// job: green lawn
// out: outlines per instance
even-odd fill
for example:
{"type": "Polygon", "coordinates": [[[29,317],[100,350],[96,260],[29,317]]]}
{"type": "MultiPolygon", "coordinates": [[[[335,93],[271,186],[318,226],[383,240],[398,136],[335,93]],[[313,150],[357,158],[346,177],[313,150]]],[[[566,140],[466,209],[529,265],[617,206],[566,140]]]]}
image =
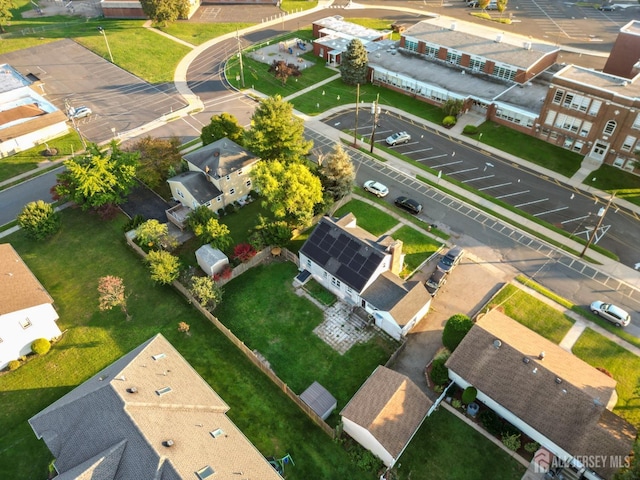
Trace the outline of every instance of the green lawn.
{"type": "Polygon", "coordinates": [[[324,305],[329,306],[336,302],[336,296],[330,292],[312,278],[305,284],[304,288],[312,297],[324,305]]]}
{"type": "Polygon", "coordinates": [[[402,276],[407,276],[422,264],[428,258],[436,252],[441,247],[441,243],[438,242],[409,226],[404,225],[392,234],[393,238],[403,241],[403,253],[405,253],[405,268],[402,273],[402,276]]]}
{"type": "Polygon", "coordinates": [[[356,218],[357,225],[377,237],[386,232],[397,224],[397,220],[390,215],[378,208],[370,205],[362,201],[353,199],[348,202],[337,210],[334,214],[335,217],[340,217],[348,213],[353,213],[356,218]]]}
{"type": "MultiPolygon", "coordinates": [[[[231,407],[229,416],[263,454],[283,456],[288,451],[295,460],[295,467],[288,468],[287,479],[346,478],[365,479],[371,477],[349,463],[347,454],[324,434],[224,337],[171,288],[153,285],[141,260],[125,244],[122,231],[125,219],[120,217],[114,221],[105,223],[79,210],[68,209],[63,212],[63,229],[50,241],[39,243],[28,240],[19,232],[3,239],[13,245],[55,300],[60,319],[59,327],[67,332],[48,355],[34,360],[14,372],[0,376],[0,478],[44,478],[51,456],[43,442],[37,440],[28,424],[27,419],[121,356],[158,332],[166,336],[181,353],[231,407]],[[107,274],[122,276],[129,293],[128,306],[133,318],[128,323],[120,311],[98,312],[97,282],[99,277],[107,274]],[[179,320],[191,326],[191,336],[179,333],[177,327],[179,320]]],[[[251,298],[256,291],[247,290],[244,297],[251,298]]],[[[349,369],[344,357],[339,366],[349,369]]]]}
{"type": "Polygon", "coordinates": [[[573,324],[574,320],[556,309],[539,300],[513,285],[506,285],[497,295],[490,300],[490,305],[501,305],[504,309],[505,314],[551,341],[557,344],[562,340],[573,324]]]}
{"type": "Polygon", "coordinates": [[[214,38],[219,37],[228,33],[239,31],[254,25],[254,23],[195,23],[185,20],[181,20],[165,26],[153,26],[168,34],[194,45],[199,45],[214,38]]]}
{"type": "Polygon", "coordinates": [[[607,370],[617,382],[616,391],[619,398],[616,406],[613,411],[624,418],[636,427],[640,429],[640,395],[638,391],[640,384],[640,358],[632,353],[592,330],[587,328],[580,337],[572,349],[574,354],[594,367],[601,367],[607,370]]]}
{"type": "Polygon", "coordinates": [[[375,368],[386,361],[398,345],[394,342],[387,342],[378,337],[365,344],[357,344],[342,356],[319,338],[312,331],[323,319],[322,311],[307,299],[296,295],[291,283],[297,272],[297,268],[293,263],[287,262],[257,267],[226,284],[223,302],[215,311],[216,316],[242,340],[251,350],[255,349],[265,356],[278,376],[299,394],[315,381],[319,382],[338,399],[338,411],[342,408],[375,368]]]}
{"type": "Polygon", "coordinates": [[[591,173],[583,182],[586,185],[594,187],[611,193],[615,193],[617,198],[623,199],[640,206],[640,177],[622,169],[609,165],[603,164],[596,170],[591,173]]]}
{"type": "Polygon", "coordinates": [[[281,10],[290,13],[306,10],[312,9],[317,6],[317,0],[283,0],[280,6],[281,10]]]}
{"type": "Polygon", "coordinates": [[[479,433],[444,409],[440,408],[427,418],[399,460],[397,466],[398,480],[520,480],[526,469],[510,456],[479,433]]]}

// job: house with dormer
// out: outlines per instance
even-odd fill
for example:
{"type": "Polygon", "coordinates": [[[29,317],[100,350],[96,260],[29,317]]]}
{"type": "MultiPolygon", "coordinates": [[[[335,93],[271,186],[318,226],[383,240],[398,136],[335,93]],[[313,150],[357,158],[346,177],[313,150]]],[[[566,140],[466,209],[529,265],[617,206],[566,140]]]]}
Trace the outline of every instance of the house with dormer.
{"type": "Polygon", "coordinates": [[[377,326],[396,339],[403,338],[429,311],[431,297],[423,284],[416,281],[404,281],[399,275],[403,267],[402,241],[394,239],[387,235],[377,238],[357,225],[355,216],[350,213],[336,219],[324,216],[299,251],[299,281],[303,282],[312,277],[341,300],[368,313],[377,326]]]}
{"type": "Polygon", "coordinates": [[[206,480],[239,478],[270,480],[282,480],[281,476],[229,418],[226,413],[230,408],[165,338],[158,334],[122,357],[31,418],[29,422],[38,439],[42,439],[55,458],[54,465],[59,479],[110,479],[206,480]]]}
{"type": "Polygon", "coordinates": [[[566,470],[563,478],[596,480],[609,479],[628,461],[637,433],[634,426],[612,412],[617,402],[616,383],[614,379],[497,310],[492,310],[480,317],[446,362],[450,379],[462,388],[473,386],[478,390],[477,401],[485,405],[541,445],[542,449],[534,457],[534,461],[544,457],[544,467],[557,465],[566,470]]]}

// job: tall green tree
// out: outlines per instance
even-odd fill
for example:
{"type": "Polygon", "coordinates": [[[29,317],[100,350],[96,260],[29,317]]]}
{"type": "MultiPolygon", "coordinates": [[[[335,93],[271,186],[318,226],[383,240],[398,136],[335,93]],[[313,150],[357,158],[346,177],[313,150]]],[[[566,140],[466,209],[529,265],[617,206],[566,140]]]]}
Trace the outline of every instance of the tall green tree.
{"type": "Polygon", "coordinates": [[[170,169],[177,167],[180,163],[182,158],[180,151],[180,141],[176,136],[169,139],[154,138],[150,136],[146,136],[136,142],[126,149],[129,152],[139,152],[139,165],[136,175],[140,180],[151,188],[155,189],[166,181],[169,176],[170,169]]]}
{"type": "Polygon", "coordinates": [[[55,211],[52,205],[42,200],[38,200],[29,203],[24,207],[17,217],[18,224],[25,232],[27,236],[36,240],[43,240],[57,232],[61,226],[61,219],[59,213],[55,211]]]}
{"type": "Polygon", "coordinates": [[[64,162],[66,170],[57,176],[57,183],[54,189],[56,196],[61,199],[73,202],[82,207],[83,210],[96,209],[109,205],[117,205],[123,203],[136,182],[135,178],[136,170],[139,164],[137,152],[125,152],[119,149],[116,143],[112,142],[108,150],[100,151],[96,145],[89,145],[86,155],[69,159],[64,162]]]}
{"type": "Polygon", "coordinates": [[[16,4],[11,0],[0,0],[0,32],[5,34],[5,25],[13,18],[13,14],[11,10],[17,8],[16,4]]]}
{"type": "Polygon", "coordinates": [[[367,82],[368,60],[368,56],[365,47],[359,39],[352,39],[348,45],[346,51],[342,54],[341,61],[339,68],[343,82],[349,85],[364,84],[367,82]]]}
{"type": "Polygon", "coordinates": [[[245,137],[245,147],[260,158],[269,161],[278,159],[287,162],[298,161],[311,150],[313,143],[304,139],[304,121],[293,114],[293,106],[278,95],[262,100],[259,107],[255,111],[252,117],[251,126],[245,137]]]}
{"type": "Polygon", "coordinates": [[[333,150],[327,157],[321,166],[320,172],[322,176],[321,178],[325,193],[329,194],[335,202],[351,193],[355,179],[355,170],[349,154],[345,151],[340,143],[336,143],[333,150]]]}
{"type": "Polygon", "coordinates": [[[224,111],[222,114],[212,116],[211,119],[210,124],[203,127],[201,134],[202,145],[207,145],[225,137],[242,146],[244,140],[243,138],[245,131],[243,127],[239,123],[237,118],[233,115],[224,111]]]}
{"type": "Polygon", "coordinates": [[[179,19],[186,19],[189,12],[189,0],[140,0],[140,2],[143,12],[154,22],[160,25],[166,25],[179,19]]]}
{"type": "Polygon", "coordinates": [[[273,160],[269,162],[259,162],[252,172],[254,184],[264,199],[263,205],[271,210],[277,218],[286,219],[292,226],[301,227],[309,225],[313,216],[314,206],[323,201],[322,186],[319,178],[313,174],[307,166],[301,163],[288,164],[279,160],[273,160]]]}
{"type": "Polygon", "coordinates": [[[496,9],[500,12],[501,16],[506,9],[507,8],[508,0],[497,0],[496,9]]]}
{"type": "Polygon", "coordinates": [[[233,240],[230,235],[230,231],[227,225],[219,223],[214,213],[207,207],[203,205],[198,207],[189,214],[187,218],[187,223],[202,244],[208,243],[213,247],[221,250],[225,250],[233,244],[233,240]]]}

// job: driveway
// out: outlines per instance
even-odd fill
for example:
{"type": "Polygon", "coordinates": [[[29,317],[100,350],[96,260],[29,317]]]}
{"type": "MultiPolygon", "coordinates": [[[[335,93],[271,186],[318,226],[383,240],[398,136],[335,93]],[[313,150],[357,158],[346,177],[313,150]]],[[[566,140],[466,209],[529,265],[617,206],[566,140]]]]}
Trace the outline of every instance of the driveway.
{"type": "Polygon", "coordinates": [[[142,215],[146,220],[155,219],[163,223],[167,223],[167,219],[165,210],[173,206],[167,202],[140,182],[138,182],[138,186],[135,187],[129,195],[126,202],[119,207],[131,218],[137,215],[142,215]]]}

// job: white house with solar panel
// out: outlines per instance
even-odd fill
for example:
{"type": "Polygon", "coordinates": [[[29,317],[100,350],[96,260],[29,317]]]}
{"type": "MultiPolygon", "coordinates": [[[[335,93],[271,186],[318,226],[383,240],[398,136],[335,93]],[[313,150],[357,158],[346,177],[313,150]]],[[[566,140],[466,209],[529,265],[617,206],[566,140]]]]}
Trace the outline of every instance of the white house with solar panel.
{"type": "Polygon", "coordinates": [[[423,284],[417,281],[405,281],[399,277],[403,264],[402,242],[387,235],[377,238],[357,225],[355,216],[350,213],[338,219],[324,217],[311,234],[299,252],[299,268],[301,272],[297,278],[302,284],[312,277],[340,299],[356,308],[361,308],[370,316],[378,327],[394,338],[399,340],[409,332],[429,311],[431,297],[423,284]]]}

